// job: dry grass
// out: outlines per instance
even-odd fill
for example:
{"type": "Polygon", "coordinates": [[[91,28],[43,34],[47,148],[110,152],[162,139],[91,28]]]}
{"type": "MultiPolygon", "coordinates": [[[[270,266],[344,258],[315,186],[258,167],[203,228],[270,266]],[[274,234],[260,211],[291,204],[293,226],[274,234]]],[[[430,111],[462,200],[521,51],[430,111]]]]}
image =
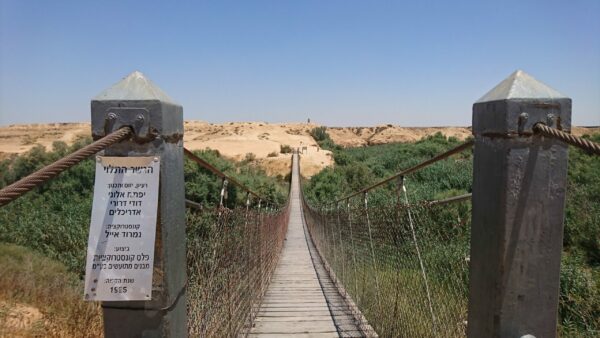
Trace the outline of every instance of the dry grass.
{"type": "Polygon", "coordinates": [[[82,301],[82,288],[81,281],[73,274],[67,271],[63,265],[55,261],[51,260],[20,246],[8,244],[0,244],[0,310],[0,337],[102,337],[102,317],[100,308],[97,304],[82,301]]]}

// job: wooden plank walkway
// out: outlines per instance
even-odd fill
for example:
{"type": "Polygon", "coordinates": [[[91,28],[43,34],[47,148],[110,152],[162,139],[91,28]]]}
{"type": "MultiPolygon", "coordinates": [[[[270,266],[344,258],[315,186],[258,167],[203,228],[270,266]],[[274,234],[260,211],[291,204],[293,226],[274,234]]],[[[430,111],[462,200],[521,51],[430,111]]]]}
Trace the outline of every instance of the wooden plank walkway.
{"type": "Polygon", "coordinates": [[[292,174],[291,199],[291,206],[287,237],[281,256],[262,303],[249,337],[292,337],[296,338],[307,337],[340,337],[315,268],[305,233],[300,196],[299,172],[297,163],[298,156],[294,155],[292,174]]]}

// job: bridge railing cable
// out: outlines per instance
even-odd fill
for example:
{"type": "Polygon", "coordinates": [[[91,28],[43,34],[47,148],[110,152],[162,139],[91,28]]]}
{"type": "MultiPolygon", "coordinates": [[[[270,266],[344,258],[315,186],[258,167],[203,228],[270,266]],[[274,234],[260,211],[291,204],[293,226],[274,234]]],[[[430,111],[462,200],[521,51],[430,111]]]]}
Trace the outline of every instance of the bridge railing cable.
{"type": "Polygon", "coordinates": [[[224,173],[205,160],[197,156],[191,151],[184,147],[184,153],[186,157],[195,162],[202,167],[213,173],[215,175],[221,178],[224,182],[228,182],[238,187],[248,194],[252,195],[259,200],[265,203],[276,204],[263,197],[246,186],[234,178],[224,173]]]}
{"type": "Polygon", "coordinates": [[[336,204],[348,199],[365,193],[373,189],[380,187],[401,177],[406,176],[433,164],[472,147],[475,142],[471,140],[464,143],[445,152],[435,156],[431,158],[416,165],[399,172],[384,179],[380,181],[341,198],[337,199],[333,204],[336,204]]]}
{"type": "Polygon", "coordinates": [[[581,149],[591,154],[600,155],[600,144],[594,142],[590,140],[567,133],[558,129],[547,126],[542,123],[536,123],[533,127],[533,131],[538,134],[544,135],[546,137],[551,137],[581,149]]]}
{"type": "Polygon", "coordinates": [[[190,201],[185,202],[194,208],[194,212],[187,212],[187,277],[188,321],[189,335],[195,337],[232,337],[246,334],[251,328],[279,257],[284,241],[289,213],[289,197],[287,205],[280,207],[247,187],[234,178],[225,174],[185,148],[185,154],[201,166],[222,179],[220,192],[215,191],[218,208],[202,208],[190,201]],[[246,192],[245,203],[237,203],[232,207],[227,207],[227,186],[229,182],[246,192]]]}
{"type": "Polygon", "coordinates": [[[6,205],[29,191],[55,177],[64,171],[70,168],[94,154],[114,144],[129,138],[133,133],[132,129],[128,127],[124,127],[74,152],[13,183],[0,190],[0,206],[6,205]]]}
{"type": "MultiPolygon", "coordinates": [[[[428,336],[461,337],[465,335],[467,318],[470,221],[470,194],[435,200],[416,200],[417,182],[408,180],[408,175],[468,149],[474,144],[469,141],[389,177],[377,183],[330,203],[311,205],[308,200],[304,201],[304,212],[311,237],[330,270],[336,284],[360,310],[365,319],[380,336],[424,337],[428,336]],[[395,190],[382,192],[381,196],[374,195],[370,191],[387,183],[396,183],[395,190]]],[[[460,165],[470,166],[470,162],[455,161],[460,165]]]]}

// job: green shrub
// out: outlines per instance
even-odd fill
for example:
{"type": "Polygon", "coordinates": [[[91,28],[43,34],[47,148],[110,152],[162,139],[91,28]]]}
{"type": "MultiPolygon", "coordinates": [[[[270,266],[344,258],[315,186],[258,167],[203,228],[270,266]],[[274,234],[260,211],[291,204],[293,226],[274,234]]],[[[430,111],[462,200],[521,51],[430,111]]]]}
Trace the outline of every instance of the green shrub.
{"type": "Polygon", "coordinates": [[[280,153],[285,154],[292,153],[292,149],[291,146],[287,145],[286,146],[285,144],[280,146],[280,153]]]}
{"type": "Polygon", "coordinates": [[[310,134],[313,138],[319,145],[321,148],[329,150],[334,150],[332,149],[338,148],[330,137],[330,136],[327,132],[327,127],[323,126],[319,126],[321,127],[316,127],[311,130],[310,134]]]}
{"type": "Polygon", "coordinates": [[[256,160],[256,156],[255,154],[250,152],[251,153],[246,153],[244,158],[244,162],[247,163],[248,163],[252,162],[256,160]]]}
{"type": "Polygon", "coordinates": [[[64,265],[23,247],[15,245],[0,243],[0,309],[0,336],[37,337],[68,337],[81,336],[85,332],[85,337],[102,337],[102,317],[99,303],[87,302],[83,301],[82,292],[83,286],[77,275],[68,271],[64,265]],[[10,325],[6,317],[11,317],[14,322],[15,307],[24,305],[32,307],[40,311],[42,317],[29,325],[17,329],[14,325],[10,325]]]}
{"type": "MultiPolygon", "coordinates": [[[[91,159],[87,159],[44,184],[14,201],[0,208],[0,241],[25,246],[59,261],[76,274],[83,276],[91,212],[95,165],[91,159]]],[[[244,162],[238,163],[222,158],[217,151],[207,149],[193,152],[218,169],[235,178],[269,200],[282,204],[286,201],[288,187],[286,183],[269,176],[261,169],[244,162]]],[[[80,140],[70,147],[62,142],[55,142],[52,151],[47,151],[43,146],[36,146],[20,156],[0,162],[0,186],[4,186],[17,180],[77,149],[91,142],[90,138],[80,140]]],[[[214,207],[219,203],[222,181],[210,171],[201,167],[193,161],[186,159],[184,163],[185,197],[208,207],[214,207]]],[[[238,203],[245,204],[246,194],[232,184],[229,184],[227,206],[232,207],[238,203]]]]}
{"type": "Polygon", "coordinates": [[[565,252],[562,257],[560,279],[560,292],[559,315],[561,323],[561,332],[563,336],[593,336],[600,333],[600,271],[585,265],[585,260],[575,254],[565,252]]]}
{"type": "MultiPolygon", "coordinates": [[[[559,330],[562,336],[585,337],[599,336],[600,330],[600,202],[600,157],[591,155],[570,146],[562,264],[560,279],[561,283],[559,313],[559,330]]],[[[413,143],[402,143],[343,149],[336,147],[332,149],[335,165],[315,175],[303,185],[304,193],[311,204],[317,205],[335,200],[456,146],[461,142],[455,138],[446,138],[440,132],[413,143]]],[[[438,162],[405,178],[410,201],[443,199],[472,191],[472,151],[465,151],[444,161],[438,162]]],[[[466,230],[470,224],[470,203],[461,203],[451,206],[447,206],[431,216],[431,220],[440,231],[455,233],[466,230]]],[[[369,192],[369,205],[375,209],[397,199],[398,181],[394,181],[369,192]]],[[[460,253],[461,249],[440,244],[438,249],[423,252],[424,259],[434,261],[460,253]]],[[[322,139],[325,129],[314,130],[313,137],[322,139]]],[[[586,136],[594,142],[600,142],[600,134],[586,136]]],[[[432,271],[437,283],[443,281],[445,277],[432,271]]],[[[466,239],[462,244],[467,249],[469,244],[466,239]]],[[[463,238],[468,238],[468,234],[458,233],[463,238]]]]}
{"type": "Polygon", "coordinates": [[[327,128],[324,126],[319,126],[321,127],[317,127],[313,128],[310,132],[310,135],[318,142],[324,141],[328,139],[330,139],[330,137],[326,130],[327,128]]]}

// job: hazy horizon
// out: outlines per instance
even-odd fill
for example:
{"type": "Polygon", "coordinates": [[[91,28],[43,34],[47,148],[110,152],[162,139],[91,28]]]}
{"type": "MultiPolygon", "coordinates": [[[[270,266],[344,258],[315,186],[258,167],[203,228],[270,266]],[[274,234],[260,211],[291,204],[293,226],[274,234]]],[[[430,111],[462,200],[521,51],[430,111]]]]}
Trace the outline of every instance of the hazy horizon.
{"type": "MultiPolygon", "coordinates": [[[[368,125],[328,125],[320,124],[312,121],[309,123],[313,124],[325,126],[328,128],[365,128],[389,125],[397,127],[408,128],[471,128],[471,125],[405,125],[394,123],[383,123],[368,125]]],[[[254,120],[256,121],[234,121],[214,122],[198,119],[184,119],[184,122],[204,122],[216,125],[221,125],[231,123],[254,123],[277,124],[297,124],[308,123],[305,121],[295,121],[273,122],[254,120]]],[[[5,127],[21,125],[37,125],[60,124],[71,124],[90,123],[90,121],[54,121],[52,122],[42,122],[20,123],[9,123],[0,125],[0,127],[5,127]]],[[[572,124],[576,127],[593,128],[600,128],[600,124],[592,125],[582,125],[572,124]]]]}
{"type": "Polygon", "coordinates": [[[217,123],[252,121],[282,123],[311,121],[326,126],[372,126],[390,124],[411,127],[471,125],[472,104],[515,70],[521,69],[573,99],[573,125],[600,126],[600,27],[600,2],[591,0],[563,1],[448,2],[430,1],[412,3],[332,0],[324,2],[238,1],[162,3],[149,1],[82,2],[78,1],[44,2],[0,0],[0,125],[40,123],[89,122],[90,99],[134,70],[140,70],[184,108],[184,119],[217,123]]]}

